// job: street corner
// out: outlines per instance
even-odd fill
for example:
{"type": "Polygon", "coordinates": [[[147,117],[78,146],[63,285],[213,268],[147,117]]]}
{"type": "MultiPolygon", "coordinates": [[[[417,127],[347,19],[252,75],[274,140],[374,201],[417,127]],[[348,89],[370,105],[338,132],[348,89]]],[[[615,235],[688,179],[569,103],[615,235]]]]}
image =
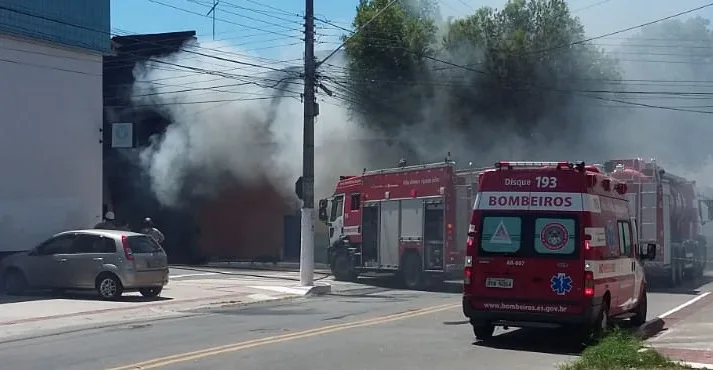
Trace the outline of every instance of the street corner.
{"type": "Polygon", "coordinates": [[[688,363],[701,364],[713,368],[713,312],[713,296],[709,293],[703,293],[685,303],[662,314],[657,317],[664,321],[664,327],[659,333],[648,339],[648,343],[659,352],[672,359],[688,363]]]}

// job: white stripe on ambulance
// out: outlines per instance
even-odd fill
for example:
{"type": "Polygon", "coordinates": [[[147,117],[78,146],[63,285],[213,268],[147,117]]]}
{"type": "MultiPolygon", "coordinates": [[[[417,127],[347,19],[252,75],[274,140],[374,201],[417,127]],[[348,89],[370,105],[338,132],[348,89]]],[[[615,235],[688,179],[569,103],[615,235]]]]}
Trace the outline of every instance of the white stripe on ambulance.
{"type": "Polygon", "coordinates": [[[579,212],[584,211],[596,213],[601,213],[601,205],[599,196],[585,193],[545,192],[481,192],[477,194],[473,209],[482,210],[511,210],[534,211],[548,211],[579,212]]]}

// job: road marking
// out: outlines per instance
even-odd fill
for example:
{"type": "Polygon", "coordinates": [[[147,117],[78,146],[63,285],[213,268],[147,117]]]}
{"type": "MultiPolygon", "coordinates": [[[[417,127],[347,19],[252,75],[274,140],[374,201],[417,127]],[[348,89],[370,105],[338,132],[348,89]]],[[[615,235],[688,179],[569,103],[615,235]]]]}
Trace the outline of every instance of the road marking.
{"type": "Polygon", "coordinates": [[[710,294],[710,292],[705,292],[682,304],[658,316],[660,318],[664,318],[673,314],[683,309],[704,298],[710,294]]]}
{"type": "Polygon", "coordinates": [[[453,309],[461,307],[461,304],[446,304],[409,311],[402,313],[394,314],[353,322],[333,325],[287,334],[246,341],[169,356],[114,368],[106,369],[109,370],[124,370],[147,369],[162,367],[174,364],[192,361],[207,357],[233,352],[269,344],[273,344],[298,339],[306,338],[329,333],[355,328],[387,323],[453,309]]]}
{"type": "Polygon", "coordinates": [[[180,278],[198,276],[205,276],[218,275],[218,273],[212,272],[207,272],[205,273],[195,273],[187,274],[173,275],[169,275],[169,279],[174,278],[180,278]]]}

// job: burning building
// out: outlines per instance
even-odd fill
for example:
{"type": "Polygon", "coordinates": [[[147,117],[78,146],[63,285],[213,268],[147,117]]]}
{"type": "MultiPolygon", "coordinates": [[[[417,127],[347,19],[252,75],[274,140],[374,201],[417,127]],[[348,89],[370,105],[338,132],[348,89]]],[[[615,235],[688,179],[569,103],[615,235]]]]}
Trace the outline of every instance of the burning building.
{"type": "MultiPolygon", "coordinates": [[[[251,181],[248,186],[227,175],[219,189],[206,196],[196,196],[194,192],[187,191],[179,206],[167,207],[161,205],[152,192],[150,180],[140,164],[139,155],[155,137],[163,135],[172,123],[170,118],[161,107],[134,103],[131,98],[134,81],[134,67],[146,61],[180,52],[187,43],[196,41],[195,31],[113,37],[112,42],[115,55],[104,59],[104,156],[105,202],[121,222],[127,222],[132,229],[138,229],[143,217],[151,217],[166,236],[165,247],[172,263],[195,263],[209,259],[240,260],[283,260],[285,239],[299,242],[299,234],[284,235],[285,215],[292,214],[295,206],[267,181],[251,181]]],[[[184,186],[200,185],[201,179],[197,176],[186,181],[184,186]]]]}

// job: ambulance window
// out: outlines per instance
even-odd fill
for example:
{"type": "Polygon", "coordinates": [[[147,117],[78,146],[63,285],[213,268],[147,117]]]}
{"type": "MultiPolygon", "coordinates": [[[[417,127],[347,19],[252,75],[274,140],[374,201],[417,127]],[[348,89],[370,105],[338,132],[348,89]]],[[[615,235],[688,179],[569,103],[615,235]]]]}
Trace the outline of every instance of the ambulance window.
{"type": "Polygon", "coordinates": [[[344,196],[342,195],[338,195],[340,196],[336,196],[332,202],[332,207],[330,217],[330,222],[331,222],[335,221],[338,217],[342,215],[343,206],[344,200],[344,196]]]}
{"type": "Polygon", "coordinates": [[[576,227],[574,219],[566,218],[537,218],[535,222],[534,248],[538,254],[559,255],[572,255],[576,250],[576,227]]]}
{"type": "Polygon", "coordinates": [[[350,210],[352,211],[356,211],[360,209],[360,194],[356,193],[358,194],[353,194],[351,195],[350,204],[350,210]]]}
{"type": "Polygon", "coordinates": [[[628,221],[619,221],[619,240],[620,254],[623,256],[629,256],[631,252],[632,246],[632,242],[630,232],[630,226],[628,221]]]}
{"type": "Polygon", "coordinates": [[[481,250],[487,253],[515,253],[520,249],[521,241],[521,226],[522,222],[520,217],[485,217],[483,220],[481,244],[481,250]]]}

